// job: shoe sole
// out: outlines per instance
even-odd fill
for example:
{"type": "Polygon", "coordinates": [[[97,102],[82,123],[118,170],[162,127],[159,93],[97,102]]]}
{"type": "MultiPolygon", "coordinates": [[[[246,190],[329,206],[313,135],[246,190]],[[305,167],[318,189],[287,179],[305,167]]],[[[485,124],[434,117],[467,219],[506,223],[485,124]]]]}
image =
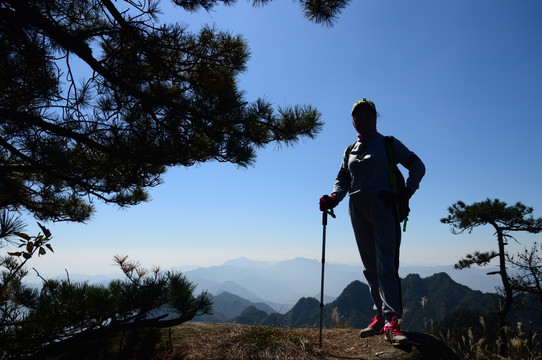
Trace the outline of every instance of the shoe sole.
{"type": "Polygon", "coordinates": [[[379,334],[378,330],[373,332],[369,332],[361,333],[359,334],[360,338],[365,338],[375,336],[379,334]]]}
{"type": "Polygon", "coordinates": [[[372,328],[369,330],[364,331],[366,332],[362,332],[360,331],[359,335],[361,338],[365,338],[375,336],[380,334],[382,329],[372,328]]]}
{"type": "Polygon", "coordinates": [[[406,337],[404,340],[398,341],[393,341],[390,339],[386,337],[386,341],[387,340],[389,341],[391,345],[396,346],[405,346],[410,344],[410,342],[406,337]]]}
{"type": "Polygon", "coordinates": [[[410,341],[406,340],[408,341],[400,342],[390,342],[392,346],[394,346],[398,347],[410,345],[410,341]]]}
{"type": "Polygon", "coordinates": [[[386,340],[390,342],[392,346],[402,346],[409,345],[410,343],[409,339],[405,337],[403,338],[405,339],[395,341],[389,337],[387,333],[385,335],[386,340]]]}

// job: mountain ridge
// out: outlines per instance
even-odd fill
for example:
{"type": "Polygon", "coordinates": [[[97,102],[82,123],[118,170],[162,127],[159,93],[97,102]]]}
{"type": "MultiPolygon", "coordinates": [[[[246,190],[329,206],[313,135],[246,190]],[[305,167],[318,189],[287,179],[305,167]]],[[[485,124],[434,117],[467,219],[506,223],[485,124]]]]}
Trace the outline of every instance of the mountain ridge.
{"type": "MultiPolygon", "coordinates": [[[[495,294],[486,294],[455,282],[447,273],[439,273],[423,279],[418,274],[411,274],[402,280],[404,313],[402,321],[404,328],[410,331],[424,332],[432,328],[440,321],[453,312],[463,309],[471,311],[487,311],[489,307],[495,300],[495,294]]],[[[344,327],[355,328],[361,328],[368,324],[374,315],[368,285],[356,279],[349,284],[337,298],[323,307],[323,327],[328,328],[344,327]]],[[[258,324],[300,328],[307,327],[315,327],[319,326],[320,301],[311,297],[302,297],[286,314],[264,314],[251,309],[241,317],[235,318],[231,321],[246,324],[258,324]]]]}
{"type": "MultiPolygon", "coordinates": [[[[438,273],[422,279],[418,274],[410,274],[401,280],[403,292],[403,326],[410,331],[424,332],[431,329],[450,314],[463,309],[473,312],[480,311],[485,313],[496,298],[494,294],[483,293],[456,282],[447,273],[438,273]]],[[[193,321],[216,322],[229,322],[245,324],[273,325],[292,328],[319,327],[320,301],[315,297],[302,297],[285,313],[276,312],[271,307],[264,303],[256,303],[226,292],[213,296],[213,309],[216,314],[198,317],[193,321]]],[[[363,328],[374,315],[368,285],[361,281],[354,280],[344,288],[340,295],[334,300],[324,305],[322,309],[324,328],[346,327],[351,328],[363,328]]]]}
{"type": "MultiPolygon", "coordinates": [[[[321,283],[321,263],[317,260],[298,257],[293,259],[274,262],[255,261],[244,258],[232,259],[221,265],[194,269],[184,273],[190,281],[197,285],[197,290],[217,294],[223,291],[231,292],[252,301],[266,302],[277,310],[281,308],[285,311],[289,310],[297,300],[303,297],[312,297],[319,294],[321,283]],[[236,291],[225,285],[226,282],[232,282],[239,286],[244,291],[236,291]]],[[[497,278],[487,276],[485,272],[492,269],[473,269],[455,270],[452,264],[441,266],[400,266],[400,275],[403,279],[410,274],[417,274],[424,278],[440,272],[445,272],[456,282],[485,293],[493,293],[499,282],[497,278]]],[[[356,280],[364,281],[362,264],[352,265],[329,262],[325,264],[324,295],[327,303],[337,298],[347,285],[356,280]]]]}

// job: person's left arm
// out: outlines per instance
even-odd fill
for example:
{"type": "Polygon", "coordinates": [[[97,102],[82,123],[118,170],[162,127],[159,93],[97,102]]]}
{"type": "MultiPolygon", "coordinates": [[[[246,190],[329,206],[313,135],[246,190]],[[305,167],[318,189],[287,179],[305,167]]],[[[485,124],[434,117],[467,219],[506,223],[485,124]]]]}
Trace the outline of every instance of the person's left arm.
{"type": "Polygon", "coordinates": [[[400,164],[405,167],[408,171],[408,176],[406,182],[406,188],[413,194],[417,190],[422,179],[425,174],[425,165],[417,155],[405,146],[402,142],[395,138],[394,137],[393,147],[394,145],[395,158],[396,162],[400,164]]]}

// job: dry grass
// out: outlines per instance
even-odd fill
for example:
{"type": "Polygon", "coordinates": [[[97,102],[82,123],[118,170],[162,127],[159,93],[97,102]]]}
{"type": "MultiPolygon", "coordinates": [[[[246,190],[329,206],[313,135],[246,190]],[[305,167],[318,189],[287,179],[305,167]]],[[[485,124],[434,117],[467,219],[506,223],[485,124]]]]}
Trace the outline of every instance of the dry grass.
{"type": "Polygon", "coordinates": [[[367,339],[360,339],[358,335],[359,330],[353,329],[326,329],[323,333],[323,347],[319,348],[319,329],[287,329],[269,326],[228,324],[192,323],[187,323],[164,332],[157,358],[165,360],[188,360],[217,359],[232,360],[249,359],[253,360],[290,359],[363,359],[367,360],[378,359],[415,359],[422,358],[416,349],[407,351],[395,348],[380,336],[367,339]]]}

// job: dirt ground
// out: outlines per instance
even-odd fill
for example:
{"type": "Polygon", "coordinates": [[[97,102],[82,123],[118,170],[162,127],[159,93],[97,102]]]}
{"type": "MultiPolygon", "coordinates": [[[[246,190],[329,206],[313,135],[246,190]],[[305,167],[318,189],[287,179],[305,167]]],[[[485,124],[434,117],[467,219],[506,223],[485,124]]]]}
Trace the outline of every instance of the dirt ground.
{"type": "Polygon", "coordinates": [[[382,335],[364,339],[358,338],[359,329],[324,329],[322,336],[322,347],[319,346],[319,329],[287,329],[268,326],[252,325],[224,324],[189,322],[163,332],[161,347],[157,358],[166,360],[239,359],[349,359],[372,360],[392,359],[405,360],[430,359],[457,360],[456,356],[443,342],[432,336],[420,333],[405,333],[412,345],[401,348],[392,346],[382,335]]]}

